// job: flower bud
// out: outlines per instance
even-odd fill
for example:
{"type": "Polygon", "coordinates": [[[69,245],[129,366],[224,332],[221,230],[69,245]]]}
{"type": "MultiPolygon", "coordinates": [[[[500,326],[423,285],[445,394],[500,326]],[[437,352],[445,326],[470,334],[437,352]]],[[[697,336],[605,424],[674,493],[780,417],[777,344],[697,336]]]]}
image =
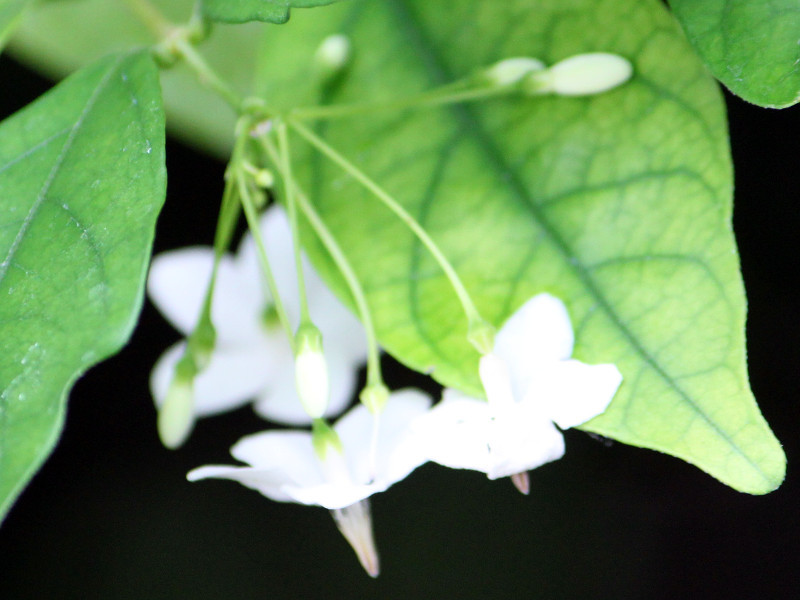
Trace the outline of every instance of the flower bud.
{"type": "Polygon", "coordinates": [[[186,441],[193,427],[195,418],[194,411],[193,377],[181,372],[180,362],[168,389],[166,397],[158,412],[157,423],[158,433],[163,445],[170,449],[177,449],[186,441]]]}
{"type": "Polygon", "coordinates": [[[514,85],[535,71],[540,71],[545,69],[545,64],[536,59],[527,57],[514,57],[499,61],[487,69],[484,74],[491,86],[502,87],[514,85]]]}
{"type": "Polygon", "coordinates": [[[327,408],[329,396],[329,383],[327,365],[323,352],[321,334],[315,326],[307,324],[300,327],[296,336],[297,348],[295,359],[295,376],[297,393],[305,411],[313,420],[322,417],[327,408]]]}
{"type": "Polygon", "coordinates": [[[321,75],[324,80],[330,79],[342,71],[349,63],[351,56],[351,45],[348,37],[342,34],[334,34],[327,37],[322,41],[317,50],[314,57],[314,61],[321,75]]]}
{"type": "Polygon", "coordinates": [[[525,81],[524,87],[527,93],[532,94],[553,93],[564,96],[581,96],[598,94],[613,89],[629,80],[633,72],[631,63],[623,57],[614,54],[598,52],[575,55],[559,62],[544,71],[530,75],[525,81]]]}

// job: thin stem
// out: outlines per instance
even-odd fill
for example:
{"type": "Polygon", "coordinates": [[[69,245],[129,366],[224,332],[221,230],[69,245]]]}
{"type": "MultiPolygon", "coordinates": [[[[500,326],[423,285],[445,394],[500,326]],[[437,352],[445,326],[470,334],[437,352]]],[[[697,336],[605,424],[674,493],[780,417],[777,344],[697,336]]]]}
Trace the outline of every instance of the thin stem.
{"type": "Polygon", "coordinates": [[[271,269],[259,227],[257,213],[244,178],[237,175],[237,185],[240,199],[249,228],[257,246],[259,257],[269,290],[272,296],[276,311],[281,324],[286,332],[293,352],[295,351],[295,345],[294,333],[283,303],[280,297],[278,288],[271,269]]]}
{"type": "Polygon", "coordinates": [[[225,100],[238,115],[242,112],[243,100],[241,96],[227,83],[223,80],[187,40],[181,36],[176,36],[172,41],[172,46],[177,53],[184,59],[187,64],[197,75],[200,80],[225,100]]]}
{"type": "Polygon", "coordinates": [[[397,111],[410,108],[428,108],[507,95],[516,91],[513,87],[484,87],[452,91],[453,87],[463,87],[463,82],[447,86],[405,98],[385,102],[359,103],[323,106],[301,107],[288,112],[290,118],[306,121],[313,120],[332,119],[358,115],[368,112],[383,111],[397,111]]]}
{"type": "MultiPolygon", "coordinates": [[[[365,294],[358,278],[336,240],[328,229],[312,204],[297,183],[293,182],[297,203],[342,274],[354,299],[361,320],[364,326],[368,349],[367,364],[367,385],[384,386],[381,371],[379,351],[374,325],[365,294]]],[[[283,171],[278,151],[266,135],[261,134],[257,138],[263,146],[272,162],[279,166],[282,177],[286,178],[287,173],[283,171]]]]}
{"type": "Polygon", "coordinates": [[[421,225],[392,197],[352,163],[304,126],[296,122],[288,121],[290,126],[320,151],[334,162],[387,206],[418,238],[427,248],[444,272],[459,299],[470,325],[484,322],[470,296],[455,270],[421,225]]]}
{"type": "Polygon", "coordinates": [[[311,321],[309,313],[304,276],[297,218],[297,210],[293,177],[292,175],[289,143],[285,123],[280,123],[277,128],[280,151],[282,162],[282,171],[287,175],[283,178],[286,195],[286,202],[292,235],[295,264],[300,302],[301,320],[301,325],[311,321]]]}
{"type": "Polygon", "coordinates": [[[152,32],[156,39],[160,40],[165,37],[173,26],[153,4],[147,0],[125,0],[131,10],[144,25],[152,32]]]}

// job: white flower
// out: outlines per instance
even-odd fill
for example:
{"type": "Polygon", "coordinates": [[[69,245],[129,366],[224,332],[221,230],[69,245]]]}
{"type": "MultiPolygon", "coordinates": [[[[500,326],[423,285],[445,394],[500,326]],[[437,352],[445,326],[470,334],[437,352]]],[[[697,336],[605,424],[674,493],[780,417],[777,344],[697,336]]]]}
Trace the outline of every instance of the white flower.
{"type": "Polygon", "coordinates": [[[569,317],[563,303],[552,295],[540,294],[529,300],[507,320],[496,336],[493,352],[481,358],[480,375],[489,402],[470,397],[454,389],[446,389],[442,402],[417,422],[415,429],[429,459],[445,466],[483,471],[492,479],[519,474],[561,457],[564,452],[563,436],[555,425],[564,429],[583,423],[600,414],[607,408],[623,378],[614,364],[587,365],[571,358],[574,339],[569,317]]]}
{"type": "MultiPolygon", "coordinates": [[[[212,308],[212,319],[218,336],[209,364],[194,380],[194,409],[198,417],[229,411],[255,399],[255,410],[265,418],[293,425],[311,422],[297,396],[295,385],[295,358],[287,336],[277,320],[258,260],[255,242],[248,233],[243,240],[236,256],[225,255],[220,262],[212,308]]],[[[324,352],[330,375],[330,399],[326,415],[340,413],[352,396],[356,382],[356,370],[366,359],[366,343],[361,323],[334,297],[304,258],[304,270],[310,313],[323,335],[324,352]]],[[[153,302],[171,323],[185,335],[190,334],[197,321],[214,261],[213,248],[195,247],[164,253],[154,258],[148,281],[148,292],[153,302]]],[[[299,322],[298,295],[290,229],[283,208],[272,206],[262,217],[260,227],[274,276],[294,329],[299,322]]],[[[184,342],[167,349],[154,367],[151,377],[151,390],[158,406],[163,403],[177,362],[184,350],[184,342]]]]}
{"type": "Polygon", "coordinates": [[[230,450],[233,457],[251,466],[204,466],[191,471],[186,478],[192,481],[208,478],[221,478],[235,480],[273,500],[321,506],[331,510],[339,528],[354,548],[366,570],[371,574],[377,574],[377,556],[372,539],[367,498],[373,494],[384,491],[407,476],[427,460],[410,433],[412,422],[430,409],[430,399],[423,393],[410,389],[392,393],[384,410],[377,419],[362,405],[355,406],[339,420],[333,428],[341,442],[341,451],[331,447],[327,449],[324,460],[320,460],[312,442],[312,433],[305,431],[268,431],[243,438],[230,450]]]}

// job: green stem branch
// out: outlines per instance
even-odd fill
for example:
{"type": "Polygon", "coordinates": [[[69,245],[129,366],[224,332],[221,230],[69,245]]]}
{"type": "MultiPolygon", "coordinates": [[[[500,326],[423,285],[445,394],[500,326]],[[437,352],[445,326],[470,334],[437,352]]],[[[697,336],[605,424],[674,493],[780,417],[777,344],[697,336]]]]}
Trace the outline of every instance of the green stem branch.
{"type": "MultiPolygon", "coordinates": [[[[312,204],[294,179],[292,183],[298,205],[344,277],[356,305],[359,316],[364,326],[367,339],[368,352],[367,363],[367,386],[383,386],[380,362],[380,353],[377,342],[374,325],[365,294],[356,274],[337,242],[312,204]]],[[[270,160],[277,165],[283,178],[287,178],[289,174],[283,170],[283,166],[280,155],[272,142],[267,136],[262,134],[257,138],[264,148],[270,160]]]]}

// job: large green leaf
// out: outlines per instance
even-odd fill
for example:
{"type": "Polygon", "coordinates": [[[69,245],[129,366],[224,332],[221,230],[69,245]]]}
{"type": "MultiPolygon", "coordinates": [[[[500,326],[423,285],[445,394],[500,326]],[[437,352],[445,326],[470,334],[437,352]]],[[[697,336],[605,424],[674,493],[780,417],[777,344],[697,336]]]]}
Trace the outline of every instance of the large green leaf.
{"type": "MultiPolygon", "coordinates": [[[[102,0],[71,0],[63,2],[40,3],[27,12],[10,44],[9,51],[28,65],[53,77],[61,77],[113,51],[127,51],[132,47],[156,43],[151,34],[135,17],[125,2],[102,0]]],[[[225,158],[229,155],[235,120],[235,114],[218,96],[204,88],[183,64],[161,73],[163,93],[170,131],[225,158]]],[[[253,24],[232,26],[220,25],[215,27],[211,37],[200,49],[208,58],[211,65],[244,93],[249,90],[263,24],[253,24]]],[[[194,0],[155,0],[154,4],[170,19],[177,23],[185,22],[191,15],[194,0]]]]}
{"type": "Polygon", "coordinates": [[[800,101],[800,3],[795,0],[669,0],[672,9],[683,26],[688,38],[715,75],[733,92],[748,101],[767,107],[780,108],[792,105],[800,101]]]}
{"type": "MultiPolygon", "coordinates": [[[[663,6],[655,0],[508,0],[501,5],[483,0],[355,2],[295,17],[287,26],[268,30],[260,88],[273,105],[287,107],[320,91],[307,65],[319,39],[337,30],[350,35],[355,57],[342,83],[327,95],[330,102],[389,100],[446,83],[506,57],[533,56],[550,63],[580,52],[611,51],[629,58],[635,66],[634,80],[619,89],[593,98],[512,98],[441,109],[365,114],[322,124],[317,131],[406,206],[450,257],[484,315],[498,325],[532,295],[546,290],[566,300],[577,334],[576,356],[589,363],[616,362],[626,378],[610,408],[583,428],[630,444],[656,449],[686,459],[738,490],[760,494],[776,488],[784,477],[784,453],[760,414],[749,389],[745,359],[745,301],[731,224],[732,177],[722,97],[663,6]]],[[[332,163],[297,152],[308,168],[304,183],[351,260],[366,289],[383,345],[399,359],[449,385],[480,395],[476,353],[466,341],[465,318],[448,283],[431,257],[395,217],[332,163]]],[[[345,297],[345,289],[319,243],[307,244],[318,265],[345,297]]]]}
{"type": "Polygon", "coordinates": [[[156,68],[148,52],[113,56],[75,74],[25,109],[0,123],[0,298],[0,336],[4,342],[0,360],[0,518],[55,445],[63,423],[66,394],[78,375],[118,350],[127,341],[139,313],[156,218],[165,196],[164,125],[156,68]]]}
{"type": "Polygon", "coordinates": [[[0,0],[0,52],[3,49],[9,36],[20,18],[24,9],[33,1],[31,0],[0,0]]]}
{"type": "Polygon", "coordinates": [[[211,19],[228,23],[242,23],[256,20],[279,24],[287,22],[290,16],[290,8],[307,8],[330,4],[338,0],[203,0],[202,5],[204,14],[211,19]]]}

